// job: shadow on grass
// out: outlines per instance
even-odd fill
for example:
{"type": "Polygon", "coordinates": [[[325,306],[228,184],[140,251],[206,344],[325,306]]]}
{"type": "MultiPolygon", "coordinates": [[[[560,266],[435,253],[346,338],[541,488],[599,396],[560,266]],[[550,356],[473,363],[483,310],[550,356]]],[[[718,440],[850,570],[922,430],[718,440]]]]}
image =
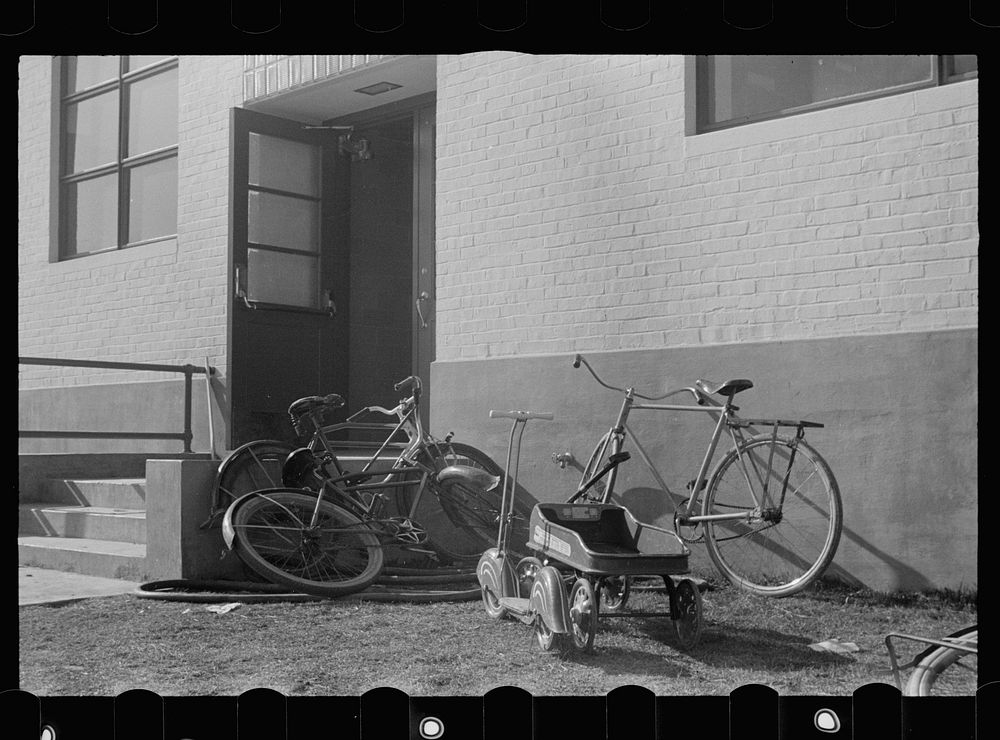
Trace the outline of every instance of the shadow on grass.
{"type": "Polygon", "coordinates": [[[765,670],[782,669],[789,670],[838,664],[852,664],[857,661],[851,656],[825,652],[817,652],[809,647],[810,640],[801,636],[791,635],[774,630],[754,627],[727,626],[722,628],[711,628],[706,630],[698,647],[691,653],[693,658],[704,664],[720,668],[761,669],[765,670]]]}
{"type": "Polygon", "coordinates": [[[724,626],[720,627],[706,627],[697,646],[690,650],[680,650],[669,620],[643,620],[633,620],[633,629],[618,624],[598,631],[598,641],[603,631],[609,639],[616,633],[623,638],[633,631],[664,645],[671,653],[665,655],[663,650],[645,651],[611,645],[603,647],[595,643],[596,652],[591,655],[577,653],[565,657],[570,662],[599,667],[609,674],[636,674],[682,678],[692,675],[687,666],[692,663],[714,668],[747,670],[788,671],[856,663],[854,657],[815,651],[809,648],[810,641],[806,638],[765,628],[724,626]],[[672,660],[672,651],[677,651],[676,660],[672,660]]]}

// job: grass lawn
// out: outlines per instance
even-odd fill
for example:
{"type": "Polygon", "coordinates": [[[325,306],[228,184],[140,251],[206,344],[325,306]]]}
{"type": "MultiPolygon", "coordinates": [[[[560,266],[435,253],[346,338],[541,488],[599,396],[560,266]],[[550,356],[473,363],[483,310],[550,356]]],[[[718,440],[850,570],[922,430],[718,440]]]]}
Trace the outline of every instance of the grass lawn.
{"type": "MultiPolygon", "coordinates": [[[[481,695],[498,686],[520,686],[535,695],[602,695],[618,686],[635,684],[661,695],[718,695],[752,682],[771,686],[783,695],[847,695],[866,683],[893,683],[883,636],[892,631],[939,638],[978,619],[973,598],[951,595],[884,595],[825,586],[785,599],[763,599],[721,585],[703,593],[706,624],[700,645],[687,654],[678,649],[669,620],[610,620],[600,623],[592,654],[574,652],[561,656],[539,650],[530,627],[513,620],[490,620],[479,601],[421,604],[350,601],[244,604],[222,615],[208,611],[205,604],[141,599],[130,595],[90,599],[61,606],[33,606],[19,608],[20,688],[41,695],[115,695],[128,689],[145,688],[163,695],[236,695],[256,687],[272,688],[286,695],[359,695],[374,687],[394,687],[413,695],[481,695]],[[856,643],[860,650],[849,655],[815,652],[809,644],[830,639],[856,643]]],[[[636,609],[667,610],[665,597],[655,593],[637,593],[629,604],[636,609]]]]}

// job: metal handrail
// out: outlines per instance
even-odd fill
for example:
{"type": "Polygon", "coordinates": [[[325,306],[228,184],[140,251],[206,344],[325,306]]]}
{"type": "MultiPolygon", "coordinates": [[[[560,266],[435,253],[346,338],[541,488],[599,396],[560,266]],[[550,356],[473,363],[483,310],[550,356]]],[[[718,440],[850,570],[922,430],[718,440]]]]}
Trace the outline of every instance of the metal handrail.
{"type": "Polygon", "coordinates": [[[180,433],[164,432],[87,431],[19,430],[18,435],[23,438],[132,439],[149,439],[182,440],[184,444],[184,453],[191,453],[193,436],[192,425],[192,387],[194,374],[205,374],[208,396],[208,419],[211,448],[214,457],[214,427],[212,418],[210,377],[217,371],[206,362],[203,367],[188,364],[176,365],[86,360],[70,360],[57,358],[23,357],[18,356],[18,365],[32,365],[118,369],[158,372],[183,373],[185,378],[184,421],[184,431],[180,433]]]}

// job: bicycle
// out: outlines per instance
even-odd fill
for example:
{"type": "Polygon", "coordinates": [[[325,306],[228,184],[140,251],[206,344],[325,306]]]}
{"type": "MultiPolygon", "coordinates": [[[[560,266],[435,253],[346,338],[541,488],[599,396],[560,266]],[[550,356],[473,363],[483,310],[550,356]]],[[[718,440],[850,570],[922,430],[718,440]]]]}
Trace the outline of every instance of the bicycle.
{"type": "Polygon", "coordinates": [[[975,695],[977,687],[978,647],[978,625],[970,625],[939,640],[900,633],[889,633],[885,639],[895,683],[905,696],[958,695],[975,695]],[[929,646],[904,665],[900,665],[892,641],[893,637],[923,643],[929,646]],[[901,683],[900,669],[915,667],[905,686],[901,683]]]}
{"type": "MultiPolygon", "coordinates": [[[[842,531],[842,505],[838,485],[826,461],[804,439],[805,429],[824,427],[820,423],[802,420],[744,419],[736,416],[735,395],[754,386],[749,379],[731,379],[720,384],[698,379],[692,387],[678,388],[658,396],[642,395],[633,388],[619,388],[604,382],[579,353],[572,364],[577,369],[582,363],[601,386],[625,395],[615,423],[596,446],[569,503],[579,500],[610,503],[618,473],[615,467],[602,479],[596,474],[612,456],[622,453],[627,436],[667,500],[674,506],[674,531],[687,542],[704,542],[711,560],[723,576],[739,588],[758,595],[781,597],[799,592],[821,576],[834,557],[842,531]],[[671,492],[628,422],[632,410],[700,412],[716,416],[716,423],[696,475],[687,485],[690,494],[680,507],[673,503],[671,492]],[[729,433],[733,446],[707,474],[724,431],[729,433]],[[655,403],[683,393],[692,396],[696,405],[655,403]],[[795,428],[795,435],[779,435],[779,428],[795,428]],[[756,427],[770,427],[770,433],[753,433],[756,427]],[[696,510],[703,491],[700,515],[696,510]]],[[[612,597],[619,608],[628,597],[626,581],[612,597]]]]}
{"type": "MultiPolygon", "coordinates": [[[[366,407],[339,424],[323,426],[323,415],[345,404],[339,395],[302,397],[288,408],[296,434],[309,440],[306,445],[287,453],[286,444],[267,439],[242,446],[220,466],[215,495],[235,497],[225,510],[223,533],[227,543],[259,575],[310,594],[339,595],[364,589],[378,576],[384,563],[384,545],[393,544],[451,564],[473,563],[495,538],[499,525],[499,484],[501,471],[488,455],[470,446],[433,438],[423,430],[419,415],[420,379],[412,376],[394,386],[397,391],[408,385],[412,393],[392,409],[375,406],[366,407]],[[359,471],[348,472],[335,452],[330,437],[343,430],[379,431],[385,438],[359,471]],[[375,469],[385,451],[391,448],[400,450],[388,469],[375,469]],[[396,418],[394,423],[370,423],[359,420],[372,413],[396,418]],[[265,485],[248,492],[233,491],[236,485],[259,485],[265,485]],[[403,434],[407,442],[394,442],[403,434]]],[[[340,446],[360,446],[352,443],[336,442],[340,446]]]]}

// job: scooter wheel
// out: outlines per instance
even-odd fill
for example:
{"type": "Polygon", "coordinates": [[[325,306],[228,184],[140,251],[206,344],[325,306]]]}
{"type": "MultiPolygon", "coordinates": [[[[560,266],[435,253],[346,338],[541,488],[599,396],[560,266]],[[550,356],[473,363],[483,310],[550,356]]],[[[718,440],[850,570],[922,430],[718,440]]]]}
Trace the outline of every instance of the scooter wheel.
{"type": "Polygon", "coordinates": [[[482,598],[486,613],[493,619],[498,620],[503,618],[507,613],[507,609],[501,605],[499,596],[493,593],[491,589],[484,584],[481,588],[482,598]]]}
{"type": "Polygon", "coordinates": [[[520,560],[515,569],[515,579],[517,583],[518,591],[518,595],[522,598],[528,598],[537,572],[543,567],[541,562],[537,557],[528,556],[520,560]]]}

